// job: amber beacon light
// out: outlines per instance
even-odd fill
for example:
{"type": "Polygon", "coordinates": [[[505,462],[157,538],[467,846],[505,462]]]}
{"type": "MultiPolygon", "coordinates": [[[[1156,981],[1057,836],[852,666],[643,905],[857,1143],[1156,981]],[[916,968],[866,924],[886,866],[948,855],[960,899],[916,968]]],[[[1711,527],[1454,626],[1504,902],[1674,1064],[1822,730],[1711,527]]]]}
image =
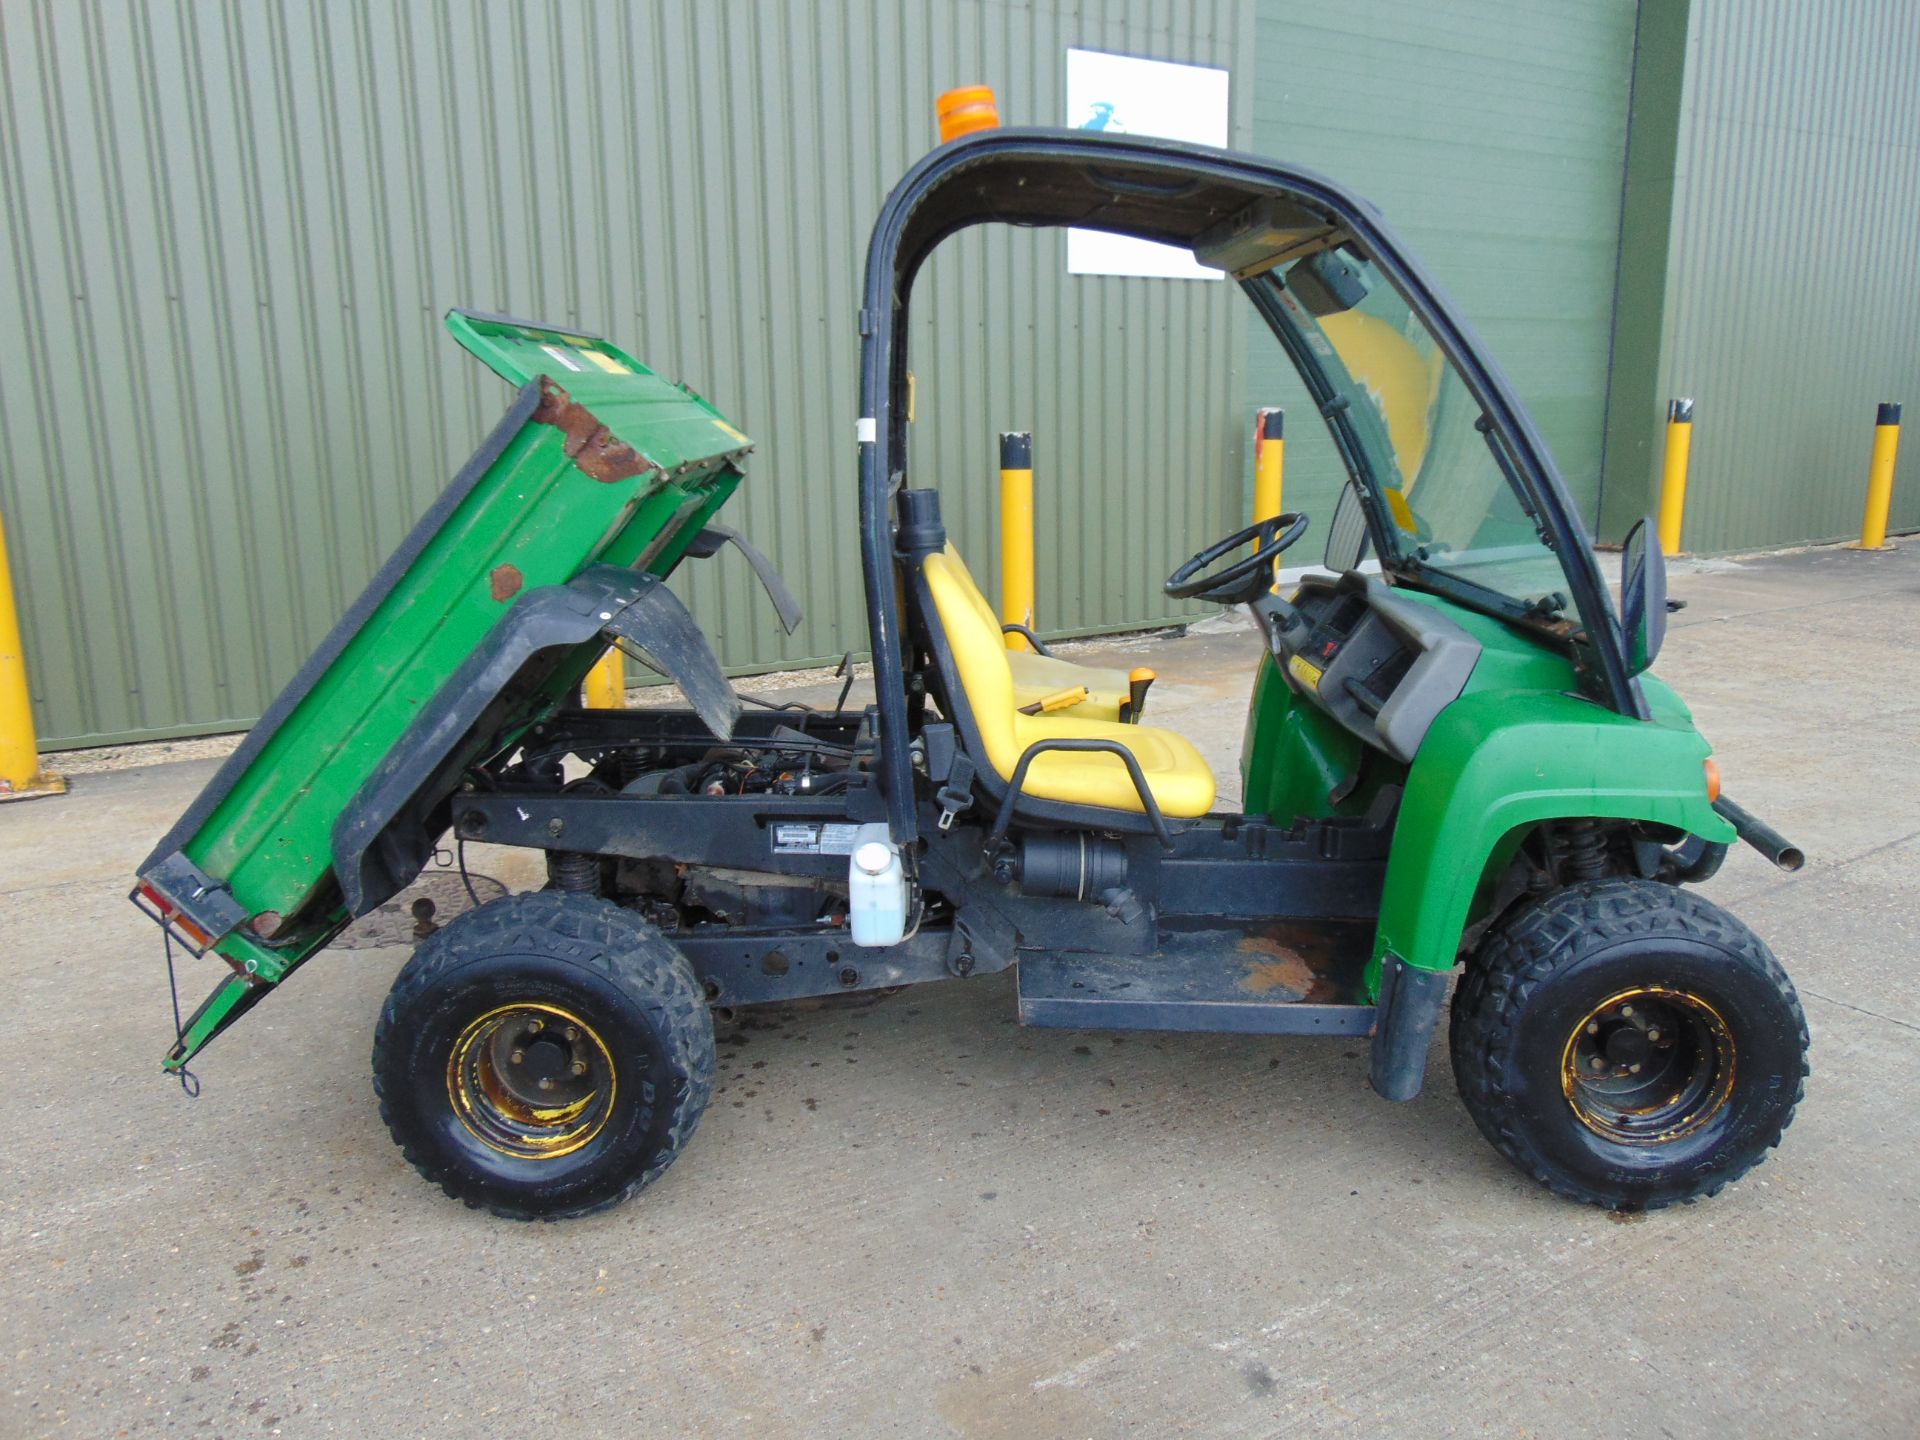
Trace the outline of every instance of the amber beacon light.
{"type": "Polygon", "coordinates": [[[1000,124],[996,98],[990,86],[974,85],[955,88],[940,95],[936,103],[940,141],[944,143],[974,132],[997,128],[1000,124]]]}

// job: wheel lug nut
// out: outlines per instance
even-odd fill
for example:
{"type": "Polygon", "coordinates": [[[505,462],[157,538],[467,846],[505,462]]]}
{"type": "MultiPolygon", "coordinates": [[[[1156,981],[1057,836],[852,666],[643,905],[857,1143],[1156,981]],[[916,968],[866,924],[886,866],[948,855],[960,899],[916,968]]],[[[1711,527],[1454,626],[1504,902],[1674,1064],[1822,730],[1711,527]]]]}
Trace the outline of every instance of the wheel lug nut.
{"type": "Polygon", "coordinates": [[[1602,1057],[1596,1056],[1591,1059],[1591,1067],[1596,1070],[1604,1070],[1606,1062],[1602,1057]]]}
{"type": "Polygon", "coordinates": [[[1647,1035],[1648,1041],[1658,1041],[1660,1037],[1660,1031],[1656,1028],[1649,1028],[1647,1035]]]}
{"type": "Polygon", "coordinates": [[[516,1049],[511,1052],[510,1059],[511,1063],[518,1065],[524,1062],[524,1053],[521,1049],[516,1049]]]}
{"type": "Polygon", "coordinates": [[[1633,1008],[1630,1004],[1622,1004],[1620,1013],[1624,1017],[1631,1017],[1634,1013],[1633,1008]]]}
{"type": "Polygon", "coordinates": [[[550,1078],[541,1078],[538,1083],[538,1088],[543,1091],[550,1091],[553,1087],[553,1080],[550,1078]]]}
{"type": "Polygon", "coordinates": [[[1635,1062],[1628,1067],[1629,1074],[1639,1074],[1642,1069],[1641,1063],[1635,1062]]]}
{"type": "Polygon", "coordinates": [[[1592,1035],[1598,1035],[1600,1031],[1600,1027],[1598,1021],[1589,1021],[1585,1028],[1587,1034],[1592,1035]]]}
{"type": "Polygon", "coordinates": [[[529,1033],[538,1034],[544,1027],[544,1021],[538,1018],[534,1018],[529,1021],[528,1028],[529,1033]]]}
{"type": "Polygon", "coordinates": [[[574,1061],[571,1067],[572,1074],[576,1076],[584,1076],[587,1072],[589,1067],[585,1061],[574,1061]]]}
{"type": "Polygon", "coordinates": [[[570,1025],[564,1028],[564,1036],[569,1042],[578,1040],[580,1031],[575,1027],[570,1025]]]}

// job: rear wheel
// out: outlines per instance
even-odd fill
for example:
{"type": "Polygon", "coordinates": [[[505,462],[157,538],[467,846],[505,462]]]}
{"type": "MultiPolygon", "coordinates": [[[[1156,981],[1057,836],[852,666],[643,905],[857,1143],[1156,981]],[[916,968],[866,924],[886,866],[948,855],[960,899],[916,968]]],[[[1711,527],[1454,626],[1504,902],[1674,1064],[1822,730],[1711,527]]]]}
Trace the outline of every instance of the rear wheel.
{"type": "Polygon", "coordinates": [[[1490,932],[1455,993],[1451,1034],[1452,1063],[1463,1100],[1482,1132],[1519,1168],[1564,1196],[1614,1209],[1652,1209],[1714,1193],[1755,1165],[1780,1138],[1803,1092],[1809,1034],[1795,991],[1766,947],[1741,923],[1700,897],[1661,883],[1610,879],[1560,890],[1520,909],[1490,932]]]}
{"type": "Polygon", "coordinates": [[[512,1219],[581,1216],[617,1203],[651,1183],[683,1149],[712,1091],[715,1052],[711,1017],[694,975],[682,956],[648,924],[607,901],[548,891],[492,901],[425,940],[396,979],[375,1032],[374,1079],[383,1118],[411,1164],[454,1197],[512,1219]]]}

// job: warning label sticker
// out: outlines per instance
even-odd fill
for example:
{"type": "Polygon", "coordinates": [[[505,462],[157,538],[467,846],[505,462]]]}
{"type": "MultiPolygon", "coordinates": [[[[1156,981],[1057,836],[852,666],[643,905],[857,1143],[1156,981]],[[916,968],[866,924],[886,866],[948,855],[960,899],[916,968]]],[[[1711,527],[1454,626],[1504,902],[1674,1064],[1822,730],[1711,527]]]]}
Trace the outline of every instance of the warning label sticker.
{"type": "Polygon", "coordinates": [[[772,849],[777,854],[851,855],[859,826],[847,823],[803,822],[775,824],[771,829],[772,849]]]}

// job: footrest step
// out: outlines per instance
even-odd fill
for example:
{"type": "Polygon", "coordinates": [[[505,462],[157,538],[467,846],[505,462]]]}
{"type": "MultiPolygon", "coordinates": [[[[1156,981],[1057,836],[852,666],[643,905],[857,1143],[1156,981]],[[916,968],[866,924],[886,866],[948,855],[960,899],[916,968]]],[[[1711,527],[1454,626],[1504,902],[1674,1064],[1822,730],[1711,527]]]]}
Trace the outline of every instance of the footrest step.
{"type": "Polygon", "coordinates": [[[1372,927],[1322,924],[1309,926],[1289,923],[1251,934],[1241,929],[1171,930],[1163,934],[1159,952],[1141,956],[1096,956],[1068,953],[1027,952],[1018,963],[1020,1023],[1038,1027],[1276,1034],[1366,1035],[1374,1025],[1375,1009],[1366,999],[1362,979],[1372,927]]]}

